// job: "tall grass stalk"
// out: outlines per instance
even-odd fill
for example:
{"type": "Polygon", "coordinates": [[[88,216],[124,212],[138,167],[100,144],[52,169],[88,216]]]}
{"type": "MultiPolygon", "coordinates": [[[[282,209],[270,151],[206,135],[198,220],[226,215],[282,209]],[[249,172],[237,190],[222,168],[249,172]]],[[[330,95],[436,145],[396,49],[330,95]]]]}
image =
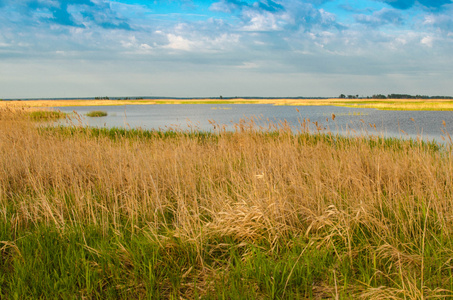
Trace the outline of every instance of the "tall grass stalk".
{"type": "Polygon", "coordinates": [[[433,144],[368,136],[342,137],[308,131],[307,123],[301,122],[299,134],[292,134],[287,123],[270,124],[268,129],[259,129],[249,123],[238,123],[235,132],[218,131],[214,133],[92,129],[83,127],[61,127],[44,129],[29,121],[23,112],[3,109],[0,113],[0,298],[45,298],[68,297],[89,298],[202,298],[206,299],[283,298],[398,299],[447,298],[452,296],[453,210],[453,161],[449,145],[442,149],[433,144]]]}

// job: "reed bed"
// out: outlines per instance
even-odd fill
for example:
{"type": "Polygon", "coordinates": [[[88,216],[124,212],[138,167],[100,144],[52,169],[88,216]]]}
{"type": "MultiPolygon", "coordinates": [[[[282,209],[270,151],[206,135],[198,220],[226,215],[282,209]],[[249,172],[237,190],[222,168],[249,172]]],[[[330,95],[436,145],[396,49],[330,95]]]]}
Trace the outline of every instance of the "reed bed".
{"type": "Polygon", "coordinates": [[[109,114],[105,111],[91,111],[86,114],[87,117],[104,117],[108,115],[109,114]]]}
{"type": "Polygon", "coordinates": [[[83,298],[220,299],[289,299],[300,298],[323,299],[406,299],[451,298],[453,293],[453,201],[453,164],[451,147],[404,140],[390,140],[375,136],[342,137],[310,131],[310,124],[302,120],[297,133],[287,124],[270,124],[268,129],[259,129],[251,122],[237,124],[235,132],[158,131],[93,129],[79,126],[50,128],[37,127],[21,110],[1,109],[0,118],[0,298],[83,298]]]}

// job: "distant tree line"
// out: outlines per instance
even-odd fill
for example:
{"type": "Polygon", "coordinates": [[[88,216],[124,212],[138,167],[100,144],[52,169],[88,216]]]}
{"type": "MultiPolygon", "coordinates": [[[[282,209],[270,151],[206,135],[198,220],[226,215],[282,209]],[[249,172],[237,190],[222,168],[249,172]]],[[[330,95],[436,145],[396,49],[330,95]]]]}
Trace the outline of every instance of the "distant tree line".
{"type": "Polygon", "coordinates": [[[141,100],[144,98],[142,97],[134,97],[136,98],[126,97],[123,98],[119,97],[114,97],[110,98],[106,96],[104,97],[96,97],[93,99],[98,100],[111,100],[109,99],[116,100],[141,100]]]}
{"type": "Polygon", "coordinates": [[[338,98],[347,99],[345,98],[352,99],[404,99],[453,99],[453,97],[451,96],[435,96],[419,95],[399,94],[388,94],[387,96],[382,94],[375,94],[370,97],[371,96],[366,96],[353,95],[349,95],[341,94],[338,98]]]}
{"type": "Polygon", "coordinates": [[[362,98],[358,96],[360,95],[347,95],[347,96],[344,94],[342,94],[338,97],[344,99],[346,98],[351,99],[355,99],[362,98]]]}

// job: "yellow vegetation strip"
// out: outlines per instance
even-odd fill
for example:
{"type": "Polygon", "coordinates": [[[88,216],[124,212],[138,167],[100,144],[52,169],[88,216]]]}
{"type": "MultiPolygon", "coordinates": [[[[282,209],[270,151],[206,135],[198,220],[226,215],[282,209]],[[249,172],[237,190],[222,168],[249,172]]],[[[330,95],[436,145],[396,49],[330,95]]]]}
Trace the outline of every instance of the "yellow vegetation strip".
{"type": "Polygon", "coordinates": [[[341,99],[337,98],[325,99],[252,99],[236,98],[234,99],[151,99],[129,100],[86,100],[82,99],[68,100],[54,100],[0,101],[0,107],[54,107],[77,106],[102,106],[135,105],[172,104],[262,104],[283,105],[306,106],[324,106],[328,105],[361,108],[372,108],[384,110],[453,110],[453,99],[355,99],[341,99]]]}

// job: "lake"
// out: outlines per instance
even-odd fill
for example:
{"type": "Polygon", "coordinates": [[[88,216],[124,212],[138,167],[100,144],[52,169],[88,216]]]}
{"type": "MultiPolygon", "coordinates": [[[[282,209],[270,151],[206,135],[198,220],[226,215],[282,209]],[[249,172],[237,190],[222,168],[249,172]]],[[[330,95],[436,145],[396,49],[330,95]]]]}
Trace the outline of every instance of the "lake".
{"type": "MultiPolygon", "coordinates": [[[[318,122],[323,129],[342,134],[360,134],[364,133],[381,134],[388,137],[415,138],[420,137],[426,140],[435,140],[441,142],[446,137],[442,129],[453,134],[453,112],[447,111],[383,111],[366,108],[352,108],[332,106],[276,106],[268,104],[235,104],[227,105],[205,104],[187,104],[167,105],[156,105],[99,106],[81,107],[56,107],[58,110],[69,113],[74,111],[81,116],[82,125],[100,127],[117,127],[151,129],[176,129],[189,130],[193,129],[207,131],[215,130],[211,122],[226,125],[226,130],[234,130],[234,124],[239,123],[241,119],[257,118],[258,124],[265,125],[269,120],[275,123],[286,120],[297,129],[300,120],[308,119],[312,122],[318,122]],[[108,117],[91,118],[84,116],[88,111],[100,110],[108,112],[108,117]],[[336,114],[333,122],[331,115],[336,114]],[[446,127],[442,126],[445,120],[446,127]]],[[[72,123],[79,125],[79,121],[73,118],[72,123]]],[[[316,129],[313,123],[311,128],[316,129]]]]}

